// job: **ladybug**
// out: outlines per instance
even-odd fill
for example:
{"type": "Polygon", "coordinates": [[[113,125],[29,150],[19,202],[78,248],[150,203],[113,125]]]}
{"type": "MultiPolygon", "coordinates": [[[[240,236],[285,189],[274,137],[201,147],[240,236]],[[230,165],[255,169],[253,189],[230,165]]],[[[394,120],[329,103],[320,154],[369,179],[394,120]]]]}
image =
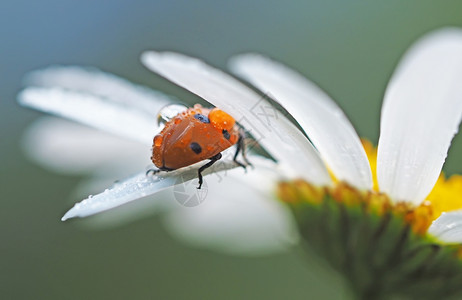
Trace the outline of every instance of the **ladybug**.
{"type": "Polygon", "coordinates": [[[236,124],[235,119],[225,112],[217,108],[210,109],[204,108],[199,104],[195,104],[193,108],[188,108],[168,119],[162,131],[154,137],[153,142],[152,155],[151,160],[159,170],[150,170],[147,172],[157,173],[161,171],[172,171],[208,159],[209,161],[198,169],[199,186],[196,188],[200,189],[203,182],[202,172],[211,166],[217,161],[222,158],[221,152],[236,144],[237,146],[233,161],[245,169],[250,164],[247,160],[245,156],[244,131],[236,124]],[[238,161],[236,159],[241,149],[245,164],[238,161]]]}

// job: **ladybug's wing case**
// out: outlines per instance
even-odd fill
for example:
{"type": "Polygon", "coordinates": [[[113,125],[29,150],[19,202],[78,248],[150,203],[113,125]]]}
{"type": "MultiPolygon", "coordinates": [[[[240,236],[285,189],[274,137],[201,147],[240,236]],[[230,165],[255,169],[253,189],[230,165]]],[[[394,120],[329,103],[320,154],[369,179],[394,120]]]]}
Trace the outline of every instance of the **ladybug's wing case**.
{"type": "Polygon", "coordinates": [[[190,142],[192,135],[191,125],[188,121],[183,119],[168,131],[164,139],[162,153],[162,162],[164,168],[172,169],[176,169],[182,167],[188,161],[187,157],[191,157],[191,153],[187,153],[189,152],[187,147],[190,142]]]}

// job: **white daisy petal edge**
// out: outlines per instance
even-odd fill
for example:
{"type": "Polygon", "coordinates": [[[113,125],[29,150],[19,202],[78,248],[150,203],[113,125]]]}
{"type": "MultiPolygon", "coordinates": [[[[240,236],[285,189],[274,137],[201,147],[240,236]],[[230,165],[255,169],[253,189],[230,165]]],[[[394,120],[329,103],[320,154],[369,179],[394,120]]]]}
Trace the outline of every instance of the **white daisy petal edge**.
{"type": "Polygon", "coordinates": [[[433,187],[439,176],[453,136],[457,133],[462,114],[462,29],[444,29],[435,32],[418,41],[405,55],[392,77],[386,91],[381,116],[380,137],[378,145],[377,172],[380,190],[386,193],[396,201],[408,201],[417,204],[424,200],[433,187]]]}
{"type": "Polygon", "coordinates": [[[18,96],[18,102],[22,105],[70,119],[99,129],[137,141],[150,146],[152,145],[152,139],[159,130],[156,120],[150,112],[135,108],[127,103],[117,103],[110,101],[106,98],[64,89],[59,87],[52,88],[30,87],[22,91],[18,96]]]}
{"type": "MultiPolygon", "coordinates": [[[[94,229],[101,230],[119,227],[135,222],[139,220],[159,215],[169,211],[173,209],[177,209],[179,205],[173,198],[174,192],[172,186],[155,193],[155,197],[145,197],[128,202],[122,205],[91,216],[83,222],[77,222],[78,226],[90,230],[94,229]]],[[[90,194],[96,194],[115,183],[113,174],[97,174],[80,181],[77,186],[71,194],[69,199],[83,199],[90,194]]],[[[208,176],[205,182],[209,183],[210,178],[215,176],[208,176]]],[[[196,181],[190,184],[196,187],[196,181]]]]}
{"type": "Polygon", "coordinates": [[[236,56],[230,60],[230,66],[232,71],[258,88],[264,93],[268,93],[276,99],[298,122],[319,152],[325,162],[339,180],[345,181],[360,189],[372,189],[372,175],[367,156],[359,138],[353,127],[343,112],[333,100],[322,90],[316,85],[295,71],[273,60],[257,54],[245,54],[236,56]]]}
{"type": "MultiPolygon", "coordinates": [[[[99,194],[94,196],[90,196],[86,199],[76,204],[63,216],[62,220],[64,221],[70,218],[79,217],[84,217],[99,213],[124,204],[156,193],[172,186],[193,180],[197,180],[198,174],[198,169],[205,163],[201,162],[185,168],[169,172],[162,172],[156,175],[148,176],[143,172],[135,175],[127,179],[117,183],[112,187],[99,194]]],[[[225,171],[236,167],[235,162],[228,160],[221,160],[205,170],[201,173],[205,176],[212,173],[225,171]]]]}
{"type": "Polygon", "coordinates": [[[462,243],[462,210],[461,210],[444,213],[432,223],[427,232],[436,237],[442,241],[448,243],[462,243]]]}
{"type": "Polygon", "coordinates": [[[315,184],[322,185],[329,185],[331,180],[325,167],[312,145],[300,131],[284,116],[276,111],[269,103],[256,93],[234,78],[227,74],[206,64],[200,60],[175,53],[167,52],[160,53],[149,51],[142,54],[141,60],[147,68],[199,96],[217,107],[221,108],[232,116],[253,135],[258,142],[279,162],[293,170],[294,176],[303,178],[315,184]]]}
{"type": "Polygon", "coordinates": [[[113,179],[121,178],[139,171],[152,163],[150,159],[150,148],[140,143],[103,132],[74,122],[59,118],[46,116],[35,120],[26,130],[21,139],[21,146],[28,157],[46,169],[63,174],[89,174],[93,173],[110,175],[113,179]]]}
{"type": "Polygon", "coordinates": [[[129,105],[150,114],[155,117],[162,107],[170,103],[179,101],[174,98],[140,85],[134,84],[113,74],[107,73],[93,67],[69,66],[50,66],[50,67],[30,72],[24,79],[25,86],[49,87],[47,88],[59,87],[81,93],[88,94],[105,98],[110,101],[129,105]]]}
{"type": "Polygon", "coordinates": [[[286,250],[298,241],[298,234],[291,215],[286,206],[275,200],[273,191],[279,178],[276,164],[268,162],[265,167],[259,163],[259,168],[251,169],[243,177],[239,169],[230,170],[223,179],[213,176],[209,177],[208,186],[208,193],[204,202],[199,206],[191,208],[182,207],[168,212],[163,219],[164,226],[172,236],[195,247],[212,249],[223,253],[245,255],[263,255],[286,250]]]}

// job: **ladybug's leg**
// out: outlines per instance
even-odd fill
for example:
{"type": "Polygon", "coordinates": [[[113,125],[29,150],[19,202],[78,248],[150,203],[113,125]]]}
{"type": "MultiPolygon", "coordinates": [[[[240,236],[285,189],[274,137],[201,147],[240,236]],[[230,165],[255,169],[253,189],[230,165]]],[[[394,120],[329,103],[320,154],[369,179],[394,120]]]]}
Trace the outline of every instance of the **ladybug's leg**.
{"type": "Polygon", "coordinates": [[[157,169],[155,169],[151,168],[146,171],[146,176],[154,175],[162,171],[163,170],[157,169]]]}
{"type": "Polygon", "coordinates": [[[199,186],[196,188],[200,190],[203,182],[202,170],[203,171],[211,166],[217,161],[222,158],[222,154],[220,153],[218,153],[218,154],[210,158],[210,162],[207,163],[199,168],[198,170],[199,186]]]}
{"type": "Polygon", "coordinates": [[[246,153],[245,137],[245,133],[243,129],[241,128],[239,131],[239,137],[237,142],[236,151],[233,158],[233,161],[237,164],[245,169],[246,169],[247,166],[252,166],[252,164],[247,160],[246,153]],[[245,163],[245,164],[242,163],[237,160],[237,157],[240,151],[242,151],[242,157],[245,163]]]}
{"type": "Polygon", "coordinates": [[[154,175],[163,171],[168,172],[168,171],[172,171],[175,169],[165,168],[167,167],[162,167],[157,169],[151,168],[146,171],[146,176],[154,175]]]}
{"type": "Polygon", "coordinates": [[[241,127],[240,133],[241,141],[242,147],[241,145],[242,153],[242,157],[246,165],[252,167],[253,169],[253,166],[251,162],[247,159],[246,150],[247,148],[245,143],[245,139],[246,135],[245,136],[245,132],[241,127]]]}

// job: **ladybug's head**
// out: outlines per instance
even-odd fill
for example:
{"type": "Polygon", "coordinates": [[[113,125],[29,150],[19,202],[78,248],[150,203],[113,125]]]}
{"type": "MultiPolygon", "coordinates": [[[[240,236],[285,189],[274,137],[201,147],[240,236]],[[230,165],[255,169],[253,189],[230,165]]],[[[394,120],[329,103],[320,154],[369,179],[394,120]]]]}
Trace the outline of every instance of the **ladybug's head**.
{"type": "Polygon", "coordinates": [[[220,130],[225,130],[230,131],[233,127],[235,124],[235,119],[231,116],[225,112],[217,108],[215,108],[210,111],[208,118],[209,119],[211,124],[216,128],[220,130]]]}

